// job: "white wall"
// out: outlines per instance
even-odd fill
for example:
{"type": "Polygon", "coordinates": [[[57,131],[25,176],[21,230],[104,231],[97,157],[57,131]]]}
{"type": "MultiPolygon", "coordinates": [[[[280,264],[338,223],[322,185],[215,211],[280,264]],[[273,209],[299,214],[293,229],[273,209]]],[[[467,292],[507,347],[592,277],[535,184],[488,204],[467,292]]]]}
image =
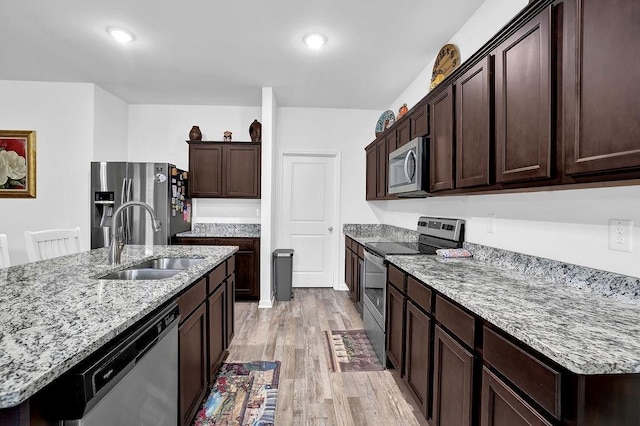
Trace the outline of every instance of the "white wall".
{"type": "MultiPolygon", "coordinates": [[[[487,0],[480,7],[448,42],[454,44],[458,47],[462,63],[466,60],[488,41],[521,10],[528,4],[528,0],[487,0]]],[[[411,108],[428,93],[434,64],[438,51],[434,51],[426,67],[392,104],[390,108],[395,114],[404,102],[411,108]]]]}
{"type": "Polygon", "coordinates": [[[166,105],[129,105],[129,161],[170,162],[181,168],[188,169],[188,146],[185,140],[189,139],[188,135],[192,125],[198,125],[203,135],[202,140],[223,141],[223,132],[228,130],[233,132],[233,140],[242,141],[250,141],[249,128],[254,119],[261,119],[261,107],[215,106],[166,105]]]}
{"type": "Polygon", "coordinates": [[[33,199],[0,199],[0,232],[8,235],[11,264],[27,263],[23,231],[56,228],[82,227],[84,249],[89,249],[90,162],[93,158],[94,118],[94,84],[6,81],[0,81],[0,129],[36,130],[37,197],[33,199]]]}
{"type": "Polygon", "coordinates": [[[94,86],[94,135],[93,144],[94,150],[93,161],[127,161],[128,151],[128,124],[129,106],[123,101],[98,86],[94,86]]]}
{"type": "Polygon", "coordinates": [[[273,296],[271,289],[272,285],[271,280],[272,273],[271,254],[275,247],[275,217],[277,213],[275,209],[275,199],[276,193],[274,171],[277,140],[276,134],[278,127],[277,120],[278,114],[277,99],[273,87],[262,87],[262,109],[261,122],[262,126],[261,137],[262,148],[261,153],[261,223],[260,262],[260,308],[271,308],[273,296]]]}
{"type": "MultiPolygon", "coordinates": [[[[254,119],[261,120],[262,112],[261,107],[216,106],[170,105],[129,105],[129,130],[128,134],[129,148],[128,161],[146,161],[169,162],[188,170],[188,146],[186,142],[190,130],[193,125],[198,125],[203,135],[202,140],[223,141],[223,131],[232,131],[234,141],[250,141],[249,128],[254,119]]],[[[260,214],[253,207],[259,208],[259,202],[252,201],[248,205],[239,203],[235,200],[193,199],[193,222],[216,222],[259,223],[260,214]]]]}
{"type": "MultiPolygon", "coordinates": [[[[373,202],[379,209],[375,211],[379,222],[415,229],[418,216],[423,214],[428,215],[465,218],[468,222],[466,239],[472,242],[633,276],[640,277],[640,186],[509,194],[436,197],[429,199],[373,202]],[[608,250],[608,219],[632,219],[634,223],[634,235],[635,245],[632,254],[608,250]],[[495,214],[495,233],[487,233],[487,214],[495,214]]],[[[487,0],[450,41],[458,46],[463,60],[471,55],[488,40],[527,4],[527,0],[487,0]]],[[[391,106],[394,111],[405,101],[411,106],[423,97],[429,82],[433,60],[391,106]]]]}
{"type": "Polygon", "coordinates": [[[345,289],[342,277],[344,277],[344,240],[341,227],[346,223],[378,223],[378,217],[375,212],[380,208],[365,200],[365,189],[366,160],[364,148],[375,138],[375,124],[380,113],[376,110],[358,110],[303,108],[279,108],[278,113],[278,155],[277,180],[282,185],[282,154],[286,152],[307,152],[340,153],[340,212],[335,233],[338,237],[338,260],[335,283],[345,289]]]}

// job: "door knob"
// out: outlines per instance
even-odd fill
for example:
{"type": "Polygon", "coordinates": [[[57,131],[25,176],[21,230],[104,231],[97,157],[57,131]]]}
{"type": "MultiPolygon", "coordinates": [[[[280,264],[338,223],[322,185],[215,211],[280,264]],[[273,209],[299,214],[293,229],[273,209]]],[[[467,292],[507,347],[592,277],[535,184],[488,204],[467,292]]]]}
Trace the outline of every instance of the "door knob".
{"type": "Polygon", "coordinates": [[[333,231],[333,227],[331,226],[328,228],[329,232],[332,232],[333,231]]]}

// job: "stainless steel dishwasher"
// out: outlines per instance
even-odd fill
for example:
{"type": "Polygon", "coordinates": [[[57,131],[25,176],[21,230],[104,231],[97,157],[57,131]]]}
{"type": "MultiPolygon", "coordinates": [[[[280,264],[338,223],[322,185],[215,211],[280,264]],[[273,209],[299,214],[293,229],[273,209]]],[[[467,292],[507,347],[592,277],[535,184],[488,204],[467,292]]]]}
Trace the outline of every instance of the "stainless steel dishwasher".
{"type": "Polygon", "coordinates": [[[175,426],[178,421],[178,320],[179,312],[176,304],[172,303],[135,327],[115,344],[101,350],[57,381],[47,392],[51,397],[51,410],[48,416],[64,425],[99,426],[115,425],[124,426],[160,425],[175,426]]]}

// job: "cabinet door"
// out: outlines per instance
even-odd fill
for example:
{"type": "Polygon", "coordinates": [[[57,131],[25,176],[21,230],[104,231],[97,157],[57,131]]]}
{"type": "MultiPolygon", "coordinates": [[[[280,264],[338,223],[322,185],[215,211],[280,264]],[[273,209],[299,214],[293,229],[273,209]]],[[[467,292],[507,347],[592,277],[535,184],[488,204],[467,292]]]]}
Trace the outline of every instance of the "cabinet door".
{"type": "Polygon", "coordinates": [[[495,50],[495,103],[497,182],[512,182],[551,178],[552,152],[551,122],[552,116],[551,102],[552,92],[551,78],[552,66],[551,60],[552,54],[550,30],[551,24],[551,7],[548,7],[510,37],[495,50]]]}
{"type": "Polygon", "coordinates": [[[455,184],[456,188],[478,186],[490,184],[491,137],[490,133],[491,107],[491,81],[490,56],[486,58],[459,77],[455,83],[456,97],[456,180],[455,184]]]}
{"type": "Polygon", "coordinates": [[[350,295],[353,293],[353,270],[352,253],[350,249],[345,249],[345,283],[349,289],[350,295]]]}
{"type": "Polygon", "coordinates": [[[419,309],[410,301],[408,301],[406,311],[406,331],[405,362],[405,373],[404,378],[415,400],[419,406],[423,415],[428,419],[429,395],[429,381],[431,373],[429,369],[430,358],[431,330],[431,321],[429,317],[419,309]]]}
{"type": "Polygon", "coordinates": [[[504,383],[484,367],[482,377],[481,426],[549,426],[552,424],[546,420],[529,405],[516,394],[504,383]]]}
{"type": "Polygon", "coordinates": [[[362,296],[364,281],[364,262],[363,258],[359,257],[358,258],[358,264],[357,262],[358,267],[357,274],[358,278],[357,283],[357,288],[356,295],[357,293],[356,303],[361,303],[363,300],[363,294],[362,296]]]}
{"type": "Polygon", "coordinates": [[[182,425],[190,424],[198,409],[207,389],[207,376],[208,356],[207,333],[206,306],[203,302],[184,323],[179,326],[179,398],[180,420],[182,425]]]}
{"type": "Polygon", "coordinates": [[[433,192],[454,188],[454,121],[454,113],[453,86],[451,85],[430,102],[431,130],[430,153],[430,191],[433,192]]]}
{"type": "Polygon", "coordinates": [[[191,197],[223,197],[222,172],[223,150],[222,145],[189,144],[189,166],[190,170],[189,191],[191,197]]]}
{"type": "Polygon", "coordinates": [[[386,319],[387,357],[393,366],[402,374],[404,354],[404,341],[403,337],[405,310],[405,299],[404,295],[391,285],[387,284],[387,306],[386,319]]]}
{"type": "Polygon", "coordinates": [[[224,165],[225,183],[224,188],[226,197],[231,198],[260,198],[260,147],[255,145],[249,145],[237,144],[237,146],[230,145],[224,146],[224,165]]]}
{"type": "Polygon", "coordinates": [[[366,148],[366,200],[373,200],[377,198],[377,175],[378,177],[377,168],[377,147],[374,143],[366,148]]]}
{"type": "Polygon", "coordinates": [[[434,334],[434,359],[433,414],[434,425],[441,426],[470,426],[472,422],[473,355],[458,343],[437,325],[434,334]]]}
{"type": "Polygon", "coordinates": [[[377,160],[378,164],[377,171],[376,198],[385,198],[387,194],[387,170],[388,158],[387,143],[386,138],[383,138],[377,142],[377,160]]]}
{"type": "Polygon", "coordinates": [[[259,297],[259,285],[260,281],[259,272],[259,262],[260,244],[258,238],[215,238],[215,245],[222,245],[239,246],[239,250],[235,254],[235,280],[236,290],[235,295],[237,299],[248,300],[257,300],[259,297]]]}
{"type": "Polygon", "coordinates": [[[232,273],[226,280],[226,290],[225,294],[226,304],[225,342],[225,349],[228,348],[234,336],[235,328],[235,294],[236,290],[235,281],[235,274],[232,273]]]}
{"type": "Polygon", "coordinates": [[[411,140],[410,123],[409,119],[403,117],[403,120],[398,123],[396,128],[397,142],[397,147],[401,147],[403,145],[407,143],[411,140]]]}
{"type": "Polygon", "coordinates": [[[353,301],[357,303],[359,279],[358,274],[358,258],[356,252],[351,251],[351,270],[352,276],[351,280],[352,284],[351,295],[353,301]]]}
{"type": "Polygon", "coordinates": [[[226,348],[225,334],[226,312],[225,300],[226,286],[223,282],[209,297],[207,301],[208,331],[208,354],[209,360],[208,369],[209,373],[208,375],[210,382],[214,378],[218,368],[222,362],[226,348]]]}
{"type": "Polygon", "coordinates": [[[415,139],[413,138],[427,136],[429,132],[429,119],[428,108],[426,103],[422,103],[415,108],[415,110],[410,113],[409,118],[411,131],[410,135],[410,139],[415,139]]]}
{"type": "Polygon", "coordinates": [[[640,167],[640,91],[638,80],[640,65],[637,55],[640,36],[640,3],[636,0],[613,0],[605,2],[577,0],[564,3],[566,32],[564,53],[566,60],[563,68],[565,97],[564,107],[565,115],[565,173],[576,174],[628,169],[640,167]]]}

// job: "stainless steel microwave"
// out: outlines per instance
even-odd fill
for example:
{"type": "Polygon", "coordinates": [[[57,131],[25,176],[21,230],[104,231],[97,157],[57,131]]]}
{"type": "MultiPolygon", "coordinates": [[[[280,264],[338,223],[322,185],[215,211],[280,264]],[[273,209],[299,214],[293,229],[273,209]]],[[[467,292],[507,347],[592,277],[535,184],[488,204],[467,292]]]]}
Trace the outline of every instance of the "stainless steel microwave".
{"type": "Polygon", "coordinates": [[[423,137],[417,137],[389,154],[388,173],[388,193],[397,195],[401,197],[424,197],[428,196],[429,182],[429,165],[427,139],[423,137]]]}

